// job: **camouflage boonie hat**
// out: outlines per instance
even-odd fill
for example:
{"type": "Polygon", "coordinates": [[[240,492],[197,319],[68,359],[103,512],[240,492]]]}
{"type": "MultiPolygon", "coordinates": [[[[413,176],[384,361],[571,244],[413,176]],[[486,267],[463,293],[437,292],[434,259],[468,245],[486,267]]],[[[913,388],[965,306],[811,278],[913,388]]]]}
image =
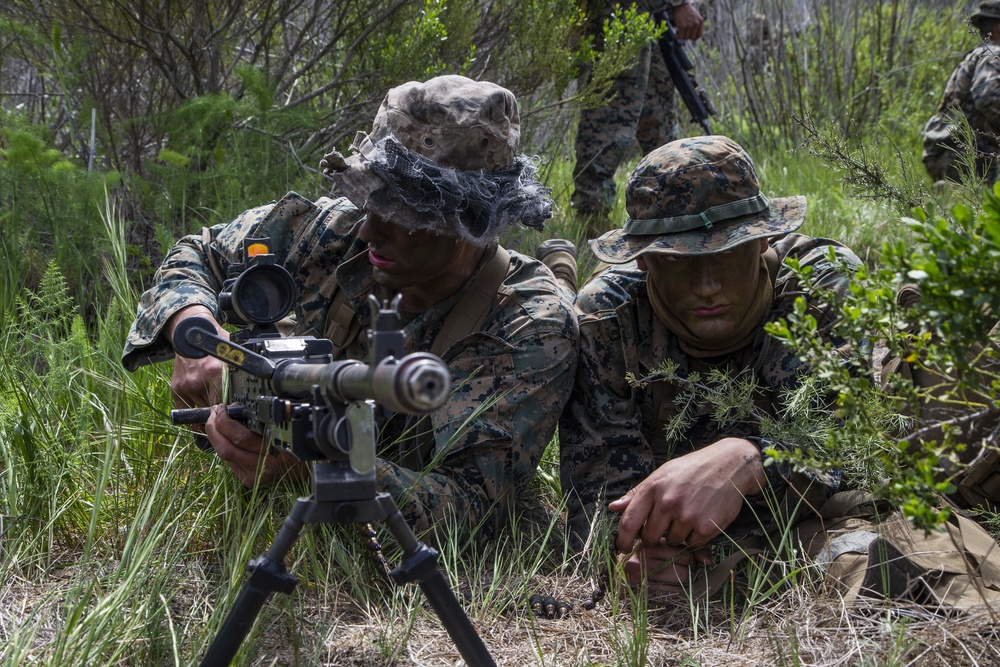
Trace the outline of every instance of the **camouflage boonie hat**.
{"type": "Polygon", "coordinates": [[[541,222],[552,215],[548,191],[534,179],[536,169],[529,157],[516,155],[520,134],[518,106],[512,92],[494,83],[477,81],[461,76],[445,75],[422,82],[408,82],[390,90],[380,106],[370,133],[359,132],[351,146],[352,155],[346,159],[336,151],[324,157],[321,166],[354,205],[401,225],[485,243],[495,238],[504,227],[516,220],[541,229],[541,222]]]}
{"type": "MultiPolygon", "coordinates": [[[[978,29],[982,29],[982,23],[992,21],[1000,21],[1000,0],[986,0],[981,2],[977,11],[970,16],[970,22],[978,29]]],[[[995,35],[994,38],[1000,37],[1000,35],[995,35]]]]}
{"type": "Polygon", "coordinates": [[[806,198],[798,196],[768,200],[760,191],[759,182],[752,160],[738,144],[724,136],[701,136],[674,141],[654,150],[642,159],[629,178],[626,188],[626,207],[629,217],[622,229],[611,231],[590,242],[593,252],[602,261],[613,264],[627,263],[644,253],[676,255],[708,254],[726,251],[751,240],[784,234],[796,230],[805,220],[806,198]]]}

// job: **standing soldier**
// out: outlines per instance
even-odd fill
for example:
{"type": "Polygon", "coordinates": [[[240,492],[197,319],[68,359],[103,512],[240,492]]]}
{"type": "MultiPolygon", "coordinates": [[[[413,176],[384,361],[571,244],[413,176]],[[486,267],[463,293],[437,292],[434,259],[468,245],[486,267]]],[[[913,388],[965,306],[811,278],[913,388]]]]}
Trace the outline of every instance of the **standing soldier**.
{"type": "MultiPolygon", "coordinates": [[[[634,138],[645,153],[675,138],[676,115],[674,87],[658,45],[650,44],[639,53],[639,62],[631,69],[620,74],[612,84],[609,102],[601,107],[581,110],[575,143],[576,161],[573,174],[574,190],[572,201],[579,217],[588,221],[588,238],[595,237],[610,228],[610,216],[616,197],[615,172],[634,138]]],[[[634,3],[637,9],[656,13],[667,8],[679,39],[692,41],[701,38],[703,19],[696,7],[687,0],[639,0],[634,3]]],[[[603,47],[603,25],[612,15],[619,2],[604,1],[596,12],[588,15],[588,33],[594,37],[597,49],[603,47]]]]}
{"type": "Polygon", "coordinates": [[[974,135],[973,158],[976,176],[991,184],[997,180],[996,156],[1000,146],[1000,48],[1000,0],[984,0],[969,20],[979,31],[983,43],[968,54],[948,79],[938,112],[930,118],[924,128],[923,153],[922,159],[927,171],[935,182],[947,180],[960,181],[960,154],[968,152],[970,147],[963,146],[955,120],[964,117],[974,135]]]}

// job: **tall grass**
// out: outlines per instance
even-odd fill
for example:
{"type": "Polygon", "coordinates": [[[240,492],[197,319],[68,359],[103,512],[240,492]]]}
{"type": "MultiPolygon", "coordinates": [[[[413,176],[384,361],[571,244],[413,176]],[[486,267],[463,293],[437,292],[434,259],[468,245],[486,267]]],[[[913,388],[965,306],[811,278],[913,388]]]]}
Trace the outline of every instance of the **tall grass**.
{"type": "MultiPolygon", "coordinates": [[[[54,263],[32,290],[20,280],[3,288],[18,295],[5,309],[0,335],[0,514],[3,520],[0,555],[0,664],[183,665],[196,663],[220,627],[244,581],[244,565],[267,547],[301,487],[248,491],[237,485],[223,463],[191,446],[190,437],[169,424],[168,365],[148,367],[130,375],[117,360],[137,297],[128,276],[124,221],[108,197],[102,213],[105,287],[93,300],[107,304],[89,332],[54,263]]],[[[286,665],[337,661],[360,649],[351,636],[362,637],[364,662],[382,664],[404,659],[417,636],[437,627],[437,646],[450,646],[438,620],[420,604],[421,596],[413,586],[402,589],[390,583],[363,537],[350,527],[318,526],[306,531],[291,555],[289,566],[303,581],[293,596],[273,596],[240,652],[236,664],[256,664],[275,656],[286,665]]],[[[539,664],[554,664],[548,628],[523,614],[525,597],[553,585],[553,575],[573,570],[558,525],[558,488],[540,482],[535,488],[543,507],[512,522],[514,529],[486,549],[471,552],[445,538],[442,562],[452,588],[471,595],[470,613],[492,645],[510,651],[495,629],[513,623],[513,632],[530,634],[539,664]]],[[[634,621],[614,621],[624,664],[640,664],[647,654],[646,624],[641,613],[634,621]]],[[[395,552],[383,531],[384,551],[392,562],[395,552]]]]}

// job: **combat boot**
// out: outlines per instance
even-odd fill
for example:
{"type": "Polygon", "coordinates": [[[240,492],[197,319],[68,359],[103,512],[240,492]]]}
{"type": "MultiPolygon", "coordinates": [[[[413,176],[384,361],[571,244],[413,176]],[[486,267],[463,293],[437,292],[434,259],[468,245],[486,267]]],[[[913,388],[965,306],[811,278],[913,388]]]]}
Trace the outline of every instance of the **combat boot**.
{"type": "Polygon", "coordinates": [[[539,245],[536,252],[536,258],[550,269],[559,283],[569,291],[571,295],[575,296],[577,289],[577,249],[571,241],[564,239],[549,239],[539,245]]]}

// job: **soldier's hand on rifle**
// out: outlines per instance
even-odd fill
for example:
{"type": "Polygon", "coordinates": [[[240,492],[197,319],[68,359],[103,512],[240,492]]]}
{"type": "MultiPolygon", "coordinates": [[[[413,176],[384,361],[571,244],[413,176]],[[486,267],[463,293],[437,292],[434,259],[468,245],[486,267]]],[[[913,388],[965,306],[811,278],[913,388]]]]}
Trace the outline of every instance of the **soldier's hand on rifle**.
{"type": "Polygon", "coordinates": [[[211,414],[205,426],[205,431],[212,446],[220,458],[226,462],[237,477],[245,486],[252,487],[257,484],[266,485],[272,484],[291,470],[297,474],[308,472],[305,464],[286,452],[269,453],[262,436],[247,429],[244,424],[229,417],[226,406],[221,404],[213,406],[211,414]]]}
{"type": "MultiPolygon", "coordinates": [[[[171,384],[171,389],[175,408],[207,407],[219,403],[221,399],[221,390],[223,362],[209,355],[199,359],[193,359],[177,354],[175,356],[171,384]]],[[[165,334],[169,341],[173,344],[173,332],[179,322],[187,317],[204,316],[214,323],[220,336],[228,339],[229,335],[216,321],[211,311],[203,305],[193,305],[180,310],[171,317],[165,329],[165,334]]]]}
{"type": "Polygon", "coordinates": [[[675,6],[671,12],[671,18],[678,39],[689,41],[693,41],[698,39],[702,36],[704,19],[693,4],[689,3],[675,6]]]}
{"type": "Polygon", "coordinates": [[[741,438],[724,438],[708,446],[666,462],[622,497],[609,504],[609,510],[623,513],[619,523],[617,546],[620,552],[629,552],[638,538],[648,547],[658,545],[663,537],[670,546],[702,547],[722,532],[739,514],[745,497],[759,493],[766,480],[758,448],[751,442],[741,438]]]}

